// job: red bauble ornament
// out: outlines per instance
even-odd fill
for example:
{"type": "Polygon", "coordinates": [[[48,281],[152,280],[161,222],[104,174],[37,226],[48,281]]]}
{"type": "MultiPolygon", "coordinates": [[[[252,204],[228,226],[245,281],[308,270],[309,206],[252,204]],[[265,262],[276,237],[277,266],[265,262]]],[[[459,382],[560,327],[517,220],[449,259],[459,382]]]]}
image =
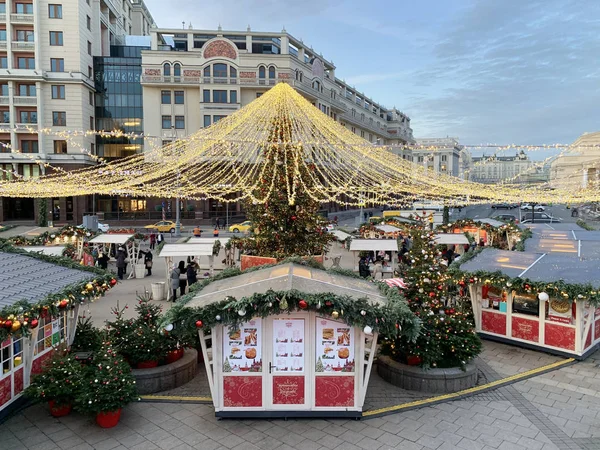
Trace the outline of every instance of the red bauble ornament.
{"type": "Polygon", "coordinates": [[[33,319],[31,322],[31,328],[35,328],[37,327],[39,322],[38,321],[37,319],[33,319]]]}
{"type": "Polygon", "coordinates": [[[438,290],[442,290],[443,288],[443,286],[442,285],[438,285],[437,289],[438,287],[438,290]]]}
{"type": "Polygon", "coordinates": [[[465,284],[464,280],[460,280],[462,281],[459,281],[459,286],[464,287],[466,283],[465,284]]]}
{"type": "Polygon", "coordinates": [[[470,280],[469,278],[469,283],[474,283],[474,279],[472,277],[470,280]]]}
{"type": "Polygon", "coordinates": [[[297,216],[293,216],[292,215],[291,220],[294,220],[294,222],[297,218],[297,216]]]}
{"type": "Polygon", "coordinates": [[[330,301],[326,301],[325,304],[327,306],[332,306],[332,302],[330,301]]]}
{"type": "Polygon", "coordinates": [[[114,279],[111,279],[109,283],[111,287],[112,286],[115,286],[117,284],[117,280],[113,278],[114,279]]]}
{"type": "Polygon", "coordinates": [[[531,289],[530,285],[526,284],[524,285],[526,286],[524,286],[526,290],[530,290],[531,289]]]}
{"type": "Polygon", "coordinates": [[[432,299],[433,298],[435,297],[435,292],[430,292],[429,295],[432,299]]]}
{"type": "Polygon", "coordinates": [[[6,322],[5,320],[4,327],[10,329],[12,326],[12,322],[11,320],[7,320],[6,322]]]}
{"type": "Polygon", "coordinates": [[[302,309],[306,309],[308,307],[308,303],[304,300],[300,300],[298,303],[298,306],[302,309]]]}
{"type": "Polygon", "coordinates": [[[455,314],[456,310],[455,312],[455,309],[451,308],[450,310],[449,308],[449,313],[451,314],[455,314]]]}
{"type": "Polygon", "coordinates": [[[203,322],[201,320],[197,320],[199,321],[196,321],[196,326],[197,328],[201,328],[203,326],[203,322]]]}
{"type": "Polygon", "coordinates": [[[66,308],[68,305],[68,301],[63,299],[63,300],[60,301],[59,306],[61,308],[66,308]]]}

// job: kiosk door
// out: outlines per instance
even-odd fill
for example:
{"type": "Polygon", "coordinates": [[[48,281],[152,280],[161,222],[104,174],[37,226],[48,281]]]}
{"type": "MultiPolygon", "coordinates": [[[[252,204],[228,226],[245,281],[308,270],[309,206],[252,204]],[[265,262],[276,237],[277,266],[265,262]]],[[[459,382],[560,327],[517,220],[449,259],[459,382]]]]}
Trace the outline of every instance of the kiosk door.
{"type": "Polygon", "coordinates": [[[310,396],[308,389],[308,362],[307,351],[309,347],[307,343],[308,329],[308,315],[297,316],[291,315],[286,317],[272,318],[272,339],[270,359],[267,369],[269,374],[272,405],[274,409],[308,409],[310,396]]]}

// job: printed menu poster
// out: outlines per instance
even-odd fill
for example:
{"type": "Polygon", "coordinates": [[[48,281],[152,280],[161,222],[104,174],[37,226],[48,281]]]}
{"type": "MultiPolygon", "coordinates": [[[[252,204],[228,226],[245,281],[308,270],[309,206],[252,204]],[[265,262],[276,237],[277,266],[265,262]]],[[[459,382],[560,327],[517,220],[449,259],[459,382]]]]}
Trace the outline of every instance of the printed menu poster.
{"type": "Polygon", "coordinates": [[[273,372],[300,372],[304,371],[305,336],[304,335],[305,323],[303,318],[292,318],[290,319],[277,319],[273,320],[273,372]]]}
{"type": "Polygon", "coordinates": [[[354,360],[354,329],[348,325],[323,318],[316,317],[316,326],[316,372],[354,372],[355,363],[354,360]]]}
{"type": "Polygon", "coordinates": [[[223,372],[262,372],[261,339],[261,319],[257,318],[236,327],[224,327],[223,342],[223,372]]]}

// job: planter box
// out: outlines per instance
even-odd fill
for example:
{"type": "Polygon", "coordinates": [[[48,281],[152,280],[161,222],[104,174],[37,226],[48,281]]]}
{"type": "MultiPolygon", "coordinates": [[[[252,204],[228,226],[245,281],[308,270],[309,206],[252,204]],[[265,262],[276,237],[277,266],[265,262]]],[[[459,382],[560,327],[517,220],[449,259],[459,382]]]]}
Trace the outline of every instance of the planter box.
{"type": "MultiPolygon", "coordinates": [[[[241,257],[241,269],[242,271],[252,267],[262,266],[263,265],[275,264],[279,261],[275,258],[243,255],[241,257]]],[[[306,256],[301,259],[307,259],[311,258],[320,263],[323,264],[324,260],[324,255],[316,255],[314,256],[306,256]]]]}
{"type": "Polygon", "coordinates": [[[187,348],[182,358],[170,364],[146,369],[133,369],[131,373],[135,376],[138,393],[142,395],[149,394],[172,389],[180,386],[190,381],[195,377],[198,363],[197,360],[198,357],[196,349],[187,348]]]}
{"type": "Polygon", "coordinates": [[[477,371],[476,367],[473,363],[469,363],[464,371],[459,368],[450,368],[446,369],[434,368],[426,370],[420,367],[410,366],[397,362],[386,356],[379,356],[377,363],[377,370],[379,375],[386,381],[394,385],[402,388],[408,390],[433,393],[451,393],[467,389],[476,385],[477,379],[477,371]]]}

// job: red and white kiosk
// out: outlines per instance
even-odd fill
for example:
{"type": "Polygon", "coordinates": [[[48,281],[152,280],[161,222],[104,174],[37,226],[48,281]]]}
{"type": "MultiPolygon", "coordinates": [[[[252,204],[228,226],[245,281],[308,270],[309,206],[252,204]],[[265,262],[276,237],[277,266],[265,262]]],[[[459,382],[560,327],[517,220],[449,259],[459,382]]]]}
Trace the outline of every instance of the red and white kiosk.
{"type": "MultiPolygon", "coordinates": [[[[330,316],[322,316],[316,311],[298,311],[294,313],[253,318],[236,326],[216,325],[208,335],[200,328],[200,339],[215,411],[217,417],[361,417],[371,369],[376,350],[377,332],[366,334],[363,328],[349,326],[339,316],[337,321],[330,316]],[[212,349],[206,345],[212,339],[212,349]]],[[[294,290],[307,294],[330,292],[355,299],[367,297],[370,303],[384,305],[388,300],[373,283],[362,280],[329,273],[325,271],[290,263],[258,270],[211,283],[185,306],[191,308],[204,307],[223,300],[229,296],[237,298],[248,297],[256,293],[265,293],[269,290],[282,291],[294,290]]]]}
{"type": "Polygon", "coordinates": [[[502,288],[489,285],[485,279],[479,278],[469,285],[469,292],[475,317],[476,329],[481,335],[487,338],[507,343],[514,343],[525,347],[541,349],[547,352],[582,359],[593,353],[600,343],[600,307],[593,306],[583,298],[568,298],[550,289],[546,292],[519,292],[514,290],[510,279],[519,278],[533,282],[555,283],[559,280],[573,284],[582,284],[593,283],[593,289],[600,289],[597,260],[582,260],[576,257],[550,253],[515,252],[493,249],[486,249],[480,254],[460,267],[463,272],[474,274],[478,271],[494,272],[499,271],[506,275],[507,282],[502,288]]]}

